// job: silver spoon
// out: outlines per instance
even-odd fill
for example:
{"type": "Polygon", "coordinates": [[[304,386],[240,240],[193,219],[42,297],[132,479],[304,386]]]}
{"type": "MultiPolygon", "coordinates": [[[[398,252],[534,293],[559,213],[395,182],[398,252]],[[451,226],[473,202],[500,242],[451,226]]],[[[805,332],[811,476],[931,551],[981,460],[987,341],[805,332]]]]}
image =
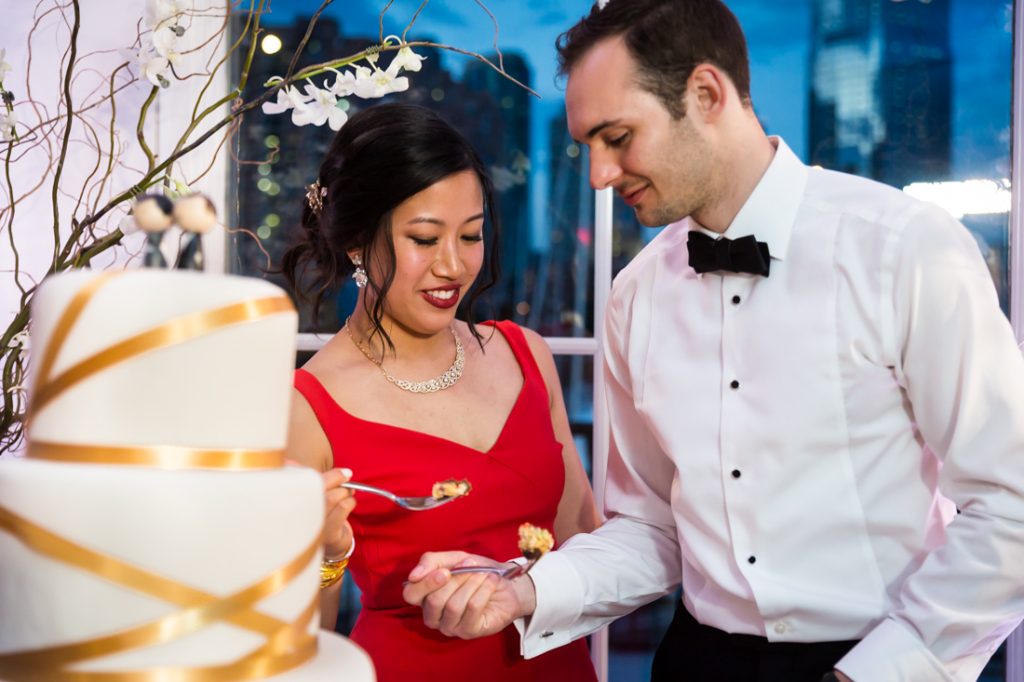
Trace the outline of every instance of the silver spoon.
{"type": "Polygon", "coordinates": [[[436,508],[457,499],[462,496],[457,496],[437,498],[430,496],[421,497],[399,496],[386,490],[360,483],[349,481],[340,485],[351,490],[364,492],[381,496],[386,498],[402,508],[413,511],[422,511],[436,508]]]}

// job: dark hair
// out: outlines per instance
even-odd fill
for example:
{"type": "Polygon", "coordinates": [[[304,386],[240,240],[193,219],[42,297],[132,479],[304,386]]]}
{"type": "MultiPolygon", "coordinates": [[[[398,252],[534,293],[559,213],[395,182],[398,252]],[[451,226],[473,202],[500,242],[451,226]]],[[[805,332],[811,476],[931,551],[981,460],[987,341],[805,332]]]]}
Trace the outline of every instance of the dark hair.
{"type": "Polygon", "coordinates": [[[437,114],[423,107],[403,104],[381,104],[366,109],[352,116],[337,133],[320,167],[317,182],[325,190],[320,211],[313,210],[307,198],[303,207],[300,241],[283,254],[281,272],[297,295],[304,299],[312,292],[314,320],[323,296],[355,270],[346,253],[359,248],[364,266],[371,262],[371,253],[378,233],[382,231],[386,270],[380,283],[370,279],[367,285],[377,298],[371,307],[362,299],[373,328],[371,335],[379,334],[389,348],[394,349],[391,339],[381,326],[385,299],[393,281],[396,259],[391,226],[392,211],[407,199],[453,174],[473,170],[480,182],[492,234],[481,273],[467,296],[463,314],[475,339],[482,340],[474,325],[473,306],[480,294],[495,284],[498,277],[499,226],[494,204],[492,184],[481,160],[468,141],[437,114]],[[312,266],[314,278],[304,276],[312,266]]]}
{"type": "Polygon", "coordinates": [[[609,0],[604,8],[594,5],[589,13],[556,40],[560,74],[566,76],[589,49],[603,39],[621,35],[638,66],[638,84],[659,98],[676,119],[685,115],[685,105],[682,99],[689,77],[700,63],[711,63],[724,71],[732,81],[744,103],[750,103],[750,75],[746,41],[737,19],[720,0],[609,0]]]}

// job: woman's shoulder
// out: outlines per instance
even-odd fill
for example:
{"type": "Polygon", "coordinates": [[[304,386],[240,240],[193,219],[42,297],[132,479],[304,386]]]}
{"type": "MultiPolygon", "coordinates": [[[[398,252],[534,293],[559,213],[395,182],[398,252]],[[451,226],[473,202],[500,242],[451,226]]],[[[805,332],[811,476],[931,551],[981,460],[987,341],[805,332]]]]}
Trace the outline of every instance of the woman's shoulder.
{"type": "MultiPolygon", "coordinates": [[[[546,348],[543,338],[539,334],[510,320],[487,320],[475,324],[474,328],[484,347],[496,338],[504,338],[510,346],[521,340],[525,340],[532,350],[538,342],[546,348]]],[[[468,334],[469,326],[465,323],[461,323],[468,334]]]]}
{"type": "Polygon", "coordinates": [[[547,380],[549,373],[554,370],[554,363],[552,353],[543,336],[531,329],[509,320],[493,321],[478,322],[476,328],[484,342],[484,348],[496,335],[505,339],[512,352],[517,355],[515,346],[528,351],[547,380]],[[522,347],[525,341],[525,349],[522,347]]]}
{"type": "Polygon", "coordinates": [[[352,352],[356,349],[343,337],[342,333],[338,332],[329,338],[325,343],[303,362],[297,368],[315,376],[320,377],[333,375],[339,372],[343,373],[357,365],[362,356],[352,352]]]}

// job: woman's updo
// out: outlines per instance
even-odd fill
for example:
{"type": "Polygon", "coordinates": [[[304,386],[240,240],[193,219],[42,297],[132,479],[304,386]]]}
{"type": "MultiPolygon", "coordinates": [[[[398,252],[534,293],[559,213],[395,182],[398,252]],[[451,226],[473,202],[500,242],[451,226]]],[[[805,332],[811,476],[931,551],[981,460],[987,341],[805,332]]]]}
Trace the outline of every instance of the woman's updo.
{"type": "Polygon", "coordinates": [[[337,133],[323,161],[309,198],[304,199],[299,241],[283,254],[281,272],[297,295],[304,300],[312,299],[314,320],[324,294],[340,285],[355,270],[346,253],[358,248],[364,264],[381,261],[385,266],[381,282],[369,281],[367,285],[375,294],[373,303],[365,308],[376,334],[390,347],[394,347],[381,326],[384,303],[393,279],[396,262],[391,226],[392,211],[407,199],[453,174],[472,170],[480,181],[487,219],[491,227],[490,242],[479,278],[468,294],[463,314],[477,340],[472,308],[480,294],[498,281],[498,226],[491,183],[482,162],[468,141],[437,114],[423,107],[404,104],[382,104],[365,109],[351,117],[337,133]],[[375,246],[384,248],[384,253],[370,255],[375,246]]]}

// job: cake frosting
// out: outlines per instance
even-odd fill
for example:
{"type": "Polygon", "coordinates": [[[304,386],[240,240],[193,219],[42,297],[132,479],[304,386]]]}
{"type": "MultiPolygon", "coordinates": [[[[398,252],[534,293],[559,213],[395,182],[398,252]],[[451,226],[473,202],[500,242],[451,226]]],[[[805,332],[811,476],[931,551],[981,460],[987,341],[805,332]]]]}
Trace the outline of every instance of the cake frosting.
{"type": "Polygon", "coordinates": [[[0,459],[0,681],[284,680],[302,682],[330,679],[373,680],[372,666],[364,653],[345,638],[319,630],[318,591],[323,498],[320,477],[313,470],[284,464],[297,316],[279,288],[256,279],[143,269],[115,274],[78,271],[48,278],[33,299],[32,372],[27,457],[0,459]]]}

